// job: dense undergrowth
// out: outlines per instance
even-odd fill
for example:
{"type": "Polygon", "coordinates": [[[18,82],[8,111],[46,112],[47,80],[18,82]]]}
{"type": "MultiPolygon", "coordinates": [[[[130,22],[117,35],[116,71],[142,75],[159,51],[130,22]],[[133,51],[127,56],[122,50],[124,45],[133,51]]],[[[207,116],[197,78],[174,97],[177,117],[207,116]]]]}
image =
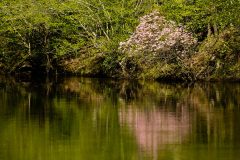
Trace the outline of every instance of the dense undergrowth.
{"type": "Polygon", "coordinates": [[[193,72],[196,77],[196,79],[200,79],[215,80],[225,79],[232,80],[236,80],[240,78],[240,31],[235,28],[231,27],[227,29],[226,29],[216,36],[211,36],[204,40],[200,46],[199,47],[198,54],[192,57],[191,61],[192,65],[193,72]]]}
{"type": "Polygon", "coordinates": [[[240,79],[240,62],[239,57],[240,51],[240,20],[238,12],[240,5],[240,1],[222,0],[213,1],[211,0],[198,0],[194,1],[182,0],[127,0],[129,1],[106,0],[18,0],[14,1],[6,0],[0,2],[0,69],[3,74],[12,74],[39,75],[39,73],[48,74],[71,74],[89,76],[99,76],[121,78],[162,79],[185,80],[216,80],[227,79],[236,80],[240,79]]]}

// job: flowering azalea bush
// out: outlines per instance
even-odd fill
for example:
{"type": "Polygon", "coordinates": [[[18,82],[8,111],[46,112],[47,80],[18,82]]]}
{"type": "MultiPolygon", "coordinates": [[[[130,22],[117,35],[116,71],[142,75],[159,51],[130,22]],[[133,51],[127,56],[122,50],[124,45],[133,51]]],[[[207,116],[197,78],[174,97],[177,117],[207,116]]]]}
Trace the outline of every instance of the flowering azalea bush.
{"type": "Polygon", "coordinates": [[[137,26],[135,31],[127,41],[120,43],[119,48],[120,52],[126,57],[120,63],[124,76],[129,77],[154,79],[161,78],[172,78],[177,79],[181,76],[181,79],[192,79],[192,77],[189,73],[188,67],[185,66],[185,62],[191,57],[192,53],[195,53],[195,47],[197,43],[197,39],[189,32],[182,26],[177,25],[175,22],[166,20],[158,11],[153,11],[153,12],[140,18],[140,24],[137,26]]]}
{"type": "MultiPolygon", "coordinates": [[[[156,54],[164,56],[164,52],[165,53],[173,53],[184,57],[188,54],[190,49],[197,43],[197,39],[193,37],[191,33],[186,31],[183,26],[178,26],[172,21],[167,21],[157,10],[151,13],[140,18],[140,23],[137,27],[136,30],[128,40],[124,42],[121,42],[119,48],[121,52],[126,53],[131,55],[135,55],[143,53],[149,53],[156,54]]],[[[166,57],[170,55],[165,55],[166,57]]]]}

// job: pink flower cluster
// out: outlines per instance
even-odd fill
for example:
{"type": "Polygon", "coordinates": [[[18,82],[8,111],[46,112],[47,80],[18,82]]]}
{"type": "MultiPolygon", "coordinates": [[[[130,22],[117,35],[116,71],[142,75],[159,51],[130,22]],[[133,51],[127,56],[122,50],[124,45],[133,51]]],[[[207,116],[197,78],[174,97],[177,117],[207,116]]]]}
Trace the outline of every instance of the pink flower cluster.
{"type": "Polygon", "coordinates": [[[185,27],[178,26],[172,21],[167,21],[163,16],[162,17],[158,11],[155,11],[151,13],[140,18],[140,23],[131,37],[125,42],[120,42],[120,44],[119,48],[121,52],[133,55],[137,54],[146,53],[160,54],[167,51],[173,50],[173,48],[178,53],[182,55],[186,54],[186,53],[189,48],[197,43],[197,39],[193,37],[191,33],[187,32],[184,28],[185,27]],[[178,47],[183,48],[185,49],[178,50],[178,47]]]}

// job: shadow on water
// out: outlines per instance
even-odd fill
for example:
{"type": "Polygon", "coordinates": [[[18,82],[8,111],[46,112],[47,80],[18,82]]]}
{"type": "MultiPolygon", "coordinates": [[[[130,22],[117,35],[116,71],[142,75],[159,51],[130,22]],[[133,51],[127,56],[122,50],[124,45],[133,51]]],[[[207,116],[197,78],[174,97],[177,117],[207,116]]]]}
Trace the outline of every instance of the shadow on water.
{"type": "Polygon", "coordinates": [[[105,79],[69,78],[29,82],[13,79],[0,77],[0,141],[0,159],[32,159],[36,157],[40,159],[171,159],[233,159],[240,154],[240,127],[239,123],[240,119],[240,83],[200,83],[196,84],[166,83],[139,81],[130,81],[105,79]]]}

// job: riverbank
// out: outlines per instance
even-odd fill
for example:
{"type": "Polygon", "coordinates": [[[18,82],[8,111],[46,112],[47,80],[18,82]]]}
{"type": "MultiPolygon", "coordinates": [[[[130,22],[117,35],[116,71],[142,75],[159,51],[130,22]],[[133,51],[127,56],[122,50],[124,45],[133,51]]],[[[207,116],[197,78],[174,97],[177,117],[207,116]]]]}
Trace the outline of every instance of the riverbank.
{"type": "MultiPolygon", "coordinates": [[[[107,53],[100,53],[68,60],[64,61],[61,66],[64,72],[76,75],[87,76],[99,76],[115,78],[134,79],[167,80],[178,81],[240,81],[240,32],[236,28],[231,27],[223,31],[217,35],[211,35],[201,42],[197,42],[191,35],[192,34],[183,30],[178,31],[180,28],[176,26],[169,26],[168,22],[164,22],[166,23],[162,30],[153,31],[148,28],[142,31],[138,29],[146,27],[145,21],[142,25],[141,21],[140,24],[133,35],[125,42],[120,44],[120,46],[117,52],[107,53]],[[154,37],[160,37],[157,41],[157,44],[163,36],[165,38],[164,43],[170,43],[171,40],[175,42],[171,44],[165,44],[158,50],[153,47],[160,46],[151,41],[154,37]],[[143,41],[135,40],[137,36],[142,36],[143,41]],[[161,33],[168,29],[170,29],[169,33],[161,33]],[[173,38],[176,34],[181,34],[178,36],[173,38]]],[[[156,19],[158,19],[151,14],[150,15],[150,28],[156,26],[162,26],[158,24],[155,24],[156,19]],[[155,22],[151,22],[154,18],[155,22]]],[[[164,24],[161,20],[159,23],[164,24]]]]}
{"type": "MultiPolygon", "coordinates": [[[[151,80],[192,81],[240,81],[240,62],[239,49],[236,41],[238,37],[234,37],[233,34],[237,34],[237,30],[231,29],[222,33],[216,37],[213,36],[208,38],[204,41],[196,46],[195,47],[194,53],[180,59],[176,54],[169,53],[168,57],[163,57],[161,58],[155,54],[150,53],[146,53],[134,55],[119,52],[101,53],[88,53],[78,56],[78,57],[62,59],[56,62],[56,67],[48,74],[62,76],[67,75],[89,77],[104,77],[122,79],[146,79],[151,80]]],[[[11,74],[20,77],[34,77],[42,75],[42,77],[47,76],[46,72],[40,72],[33,68],[26,65],[22,67],[17,71],[11,74]]],[[[2,67],[5,65],[1,63],[1,74],[5,74],[4,71],[8,67],[2,67]]]]}
{"type": "Polygon", "coordinates": [[[65,2],[59,3],[55,0],[51,3],[45,3],[43,0],[36,4],[27,0],[12,3],[0,2],[1,17],[2,15],[0,30],[0,73],[3,74],[25,77],[45,77],[51,75],[70,75],[98,77],[105,77],[121,79],[138,79],[161,80],[184,81],[218,81],[223,80],[240,81],[240,46],[239,15],[235,13],[239,8],[239,2],[220,1],[213,4],[199,0],[193,3],[186,1],[165,1],[161,3],[155,2],[143,3],[133,0],[133,3],[121,2],[105,0],[97,2],[77,1],[65,2]],[[211,12],[206,8],[214,8],[211,12]]]}

